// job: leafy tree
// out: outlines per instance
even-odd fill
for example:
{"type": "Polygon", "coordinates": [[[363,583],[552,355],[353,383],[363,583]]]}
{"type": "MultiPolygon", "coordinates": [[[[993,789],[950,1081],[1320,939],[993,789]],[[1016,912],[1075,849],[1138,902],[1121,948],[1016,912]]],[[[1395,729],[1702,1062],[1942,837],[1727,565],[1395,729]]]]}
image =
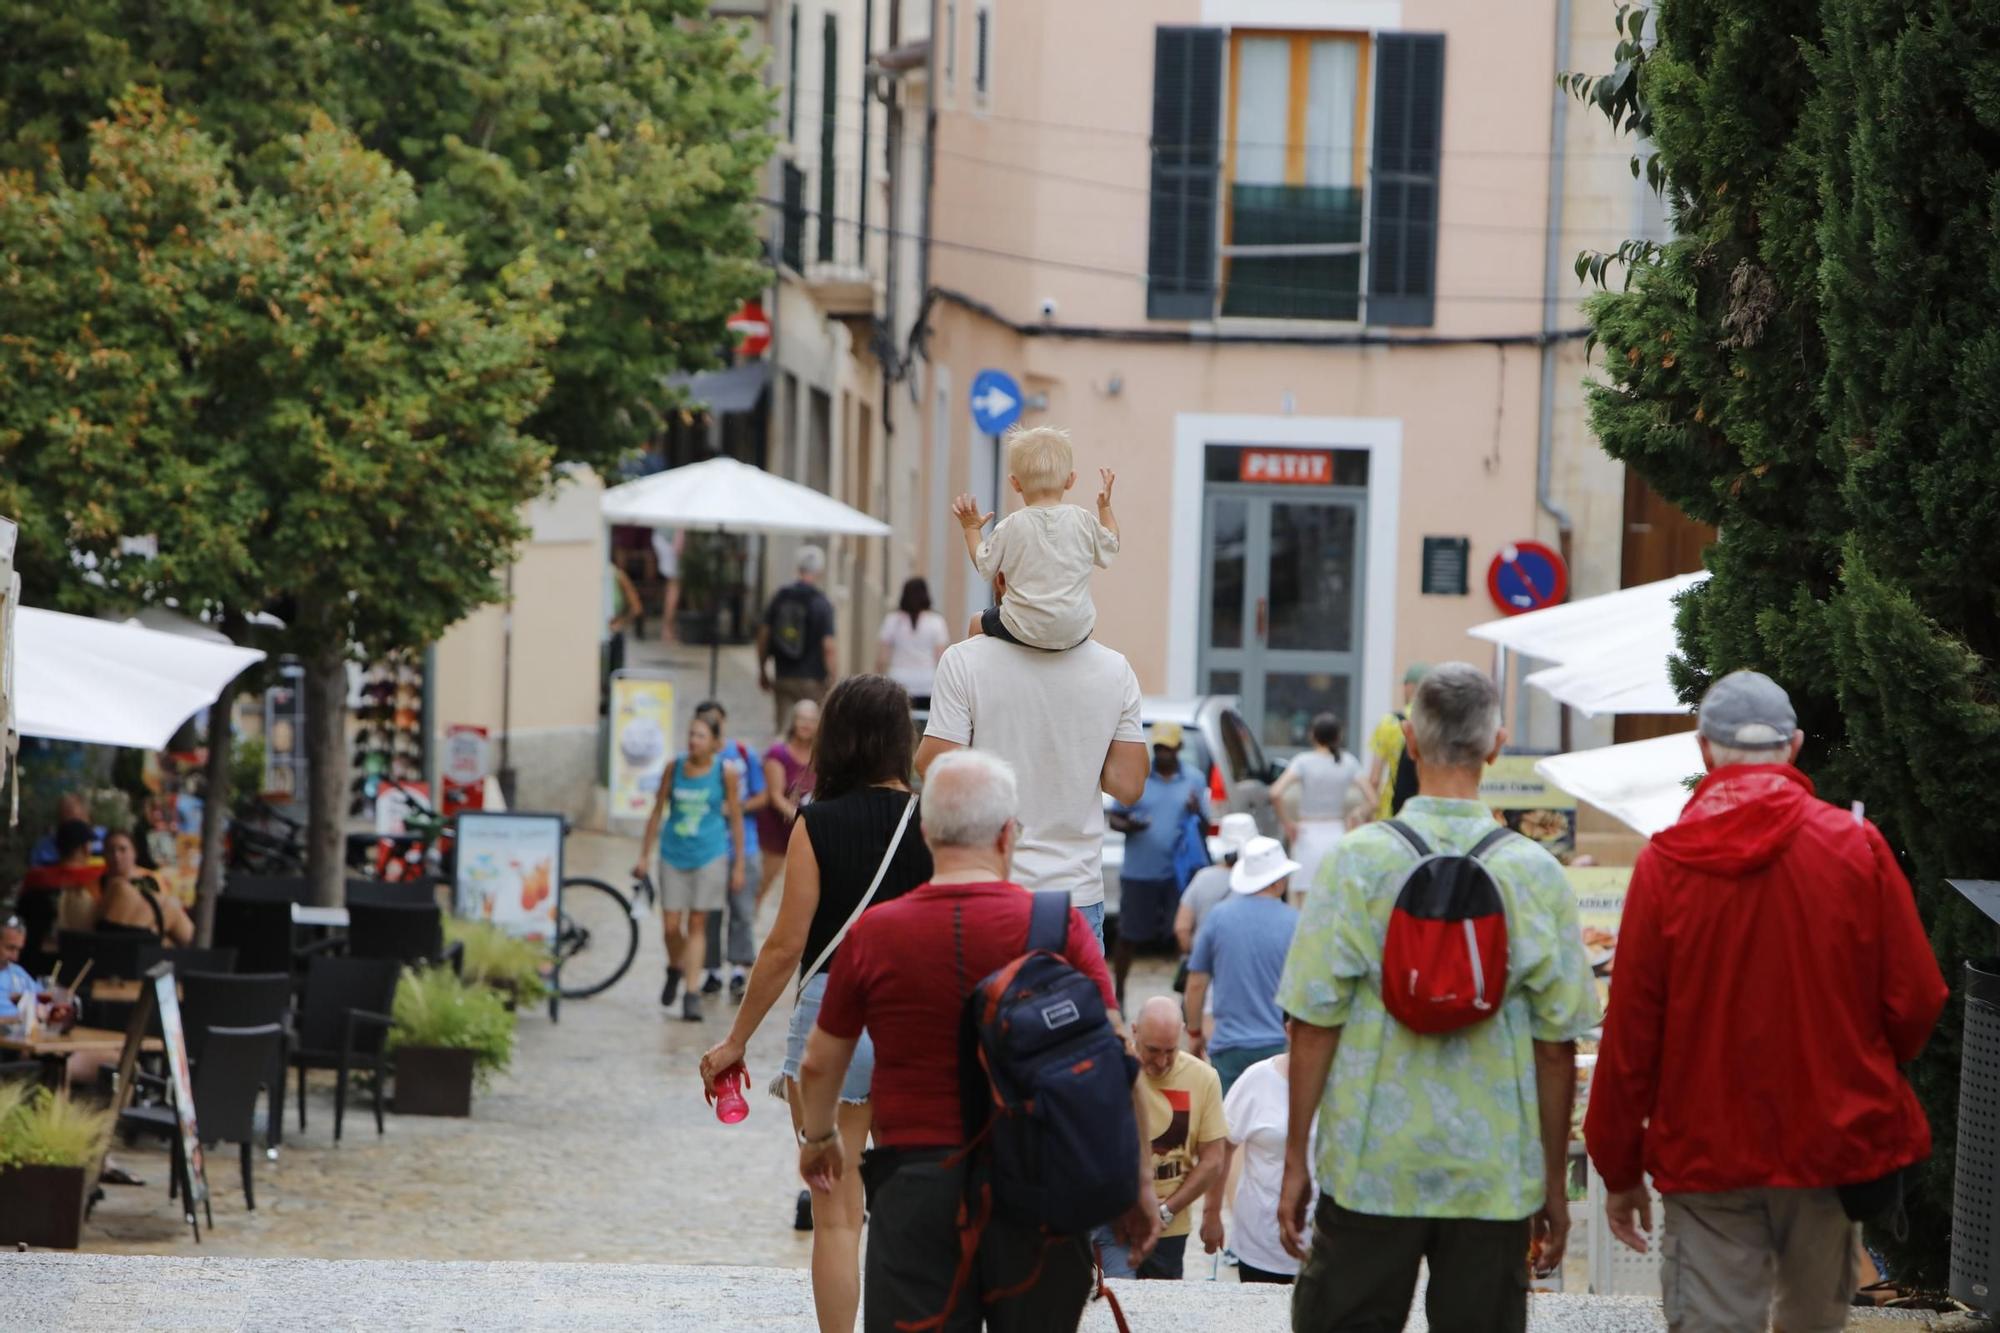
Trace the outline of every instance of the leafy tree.
{"type": "MultiPolygon", "coordinates": [[[[1989,442],[2000,429],[2000,337],[1990,324],[2000,284],[1991,241],[2000,171],[1999,5],[1905,0],[1662,0],[1655,12],[1657,48],[1628,43],[1638,77],[1578,89],[1651,135],[1678,234],[1636,261],[1626,290],[1593,297],[1589,313],[1604,354],[1604,381],[1591,389],[1591,419],[1605,447],[1691,515],[1722,530],[1707,559],[1713,576],[1682,601],[1676,679],[1691,703],[1716,673],[1755,666],[1788,686],[1809,739],[1801,761],[1829,800],[1861,799],[1902,856],[1948,979],[1956,985],[1964,959],[1990,952],[1992,932],[1944,881],[1948,875],[1991,875],[2000,817],[1991,797],[2000,781],[1999,605],[1985,556],[2000,535],[2000,462],[1989,442]]],[[[1962,1012],[1954,1002],[1912,1074],[1936,1139],[1906,1243],[1882,1236],[1911,1280],[1942,1286],[1948,1256],[1962,1012]]]]}
{"type": "Polygon", "coordinates": [[[468,283],[462,243],[439,227],[421,227],[412,181],[322,117],[285,142],[266,184],[239,189],[226,150],[153,94],[136,93],[90,132],[89,169],[78,179],[11,172],[0,184],[0,355],[0,508],[23,515],[21,563],[29,585],[77,606],[109,597],[157,600],[166,592],[194,611],[280,607],[286,623],[274,646],[297,654],[308,671],[313,876],[321,900],[338,901],[346,782],[346,661],[428,641],[499,592],[495,577],[521,534],[517,509],[544,484],[550,450],[522,428],[549,384],[542,357],[555,334],[544,278],[531,255],[502,268],[493,287],[468,283]],[[94,562],[100,585],[68,577],[77,556],[94,562]],[[136,551],[119,539],[143,534],[157,540],[136,551]]]}
{"type": "Polygon", "coordinates": [[[421,0],[379,6],[284,0],[218,5],[208,0],[22,0],[0,53],[0,148],[17,164],[44,170],[52,151],[79,163],[88,124],[128,82],[158,87],[235,148],[235,171],[250,182],[283,162],[278,144],[316,107],[408,173],[416,185],[422,222],[440,222],[465,242],[468,279],[498,289],[516,255],[537,252],[563,331],[548,355],[553,387],[530,427],[566,460],[607,468],[651,435],[668,373],[713,363],[730,312],[764,285],[756,199],[769,149],[770,96],[737,28],[708,17],[704,0],[421,0]]]}

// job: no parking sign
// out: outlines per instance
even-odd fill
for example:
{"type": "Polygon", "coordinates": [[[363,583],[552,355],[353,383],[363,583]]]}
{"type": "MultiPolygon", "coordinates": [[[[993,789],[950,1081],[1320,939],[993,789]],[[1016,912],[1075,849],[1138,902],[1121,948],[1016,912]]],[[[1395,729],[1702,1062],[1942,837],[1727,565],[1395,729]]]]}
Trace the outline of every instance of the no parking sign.
{"type": "Polygon", "coordinates": [[[1493,603],[1503,614],[1514,615],[1541,609],[1562,603],[1567,593],[1567,572],[1565,563],[1557,551],[1540,542],[1524,541],[1503,546],[1490,564],[1487,583],[1493,603]]]}

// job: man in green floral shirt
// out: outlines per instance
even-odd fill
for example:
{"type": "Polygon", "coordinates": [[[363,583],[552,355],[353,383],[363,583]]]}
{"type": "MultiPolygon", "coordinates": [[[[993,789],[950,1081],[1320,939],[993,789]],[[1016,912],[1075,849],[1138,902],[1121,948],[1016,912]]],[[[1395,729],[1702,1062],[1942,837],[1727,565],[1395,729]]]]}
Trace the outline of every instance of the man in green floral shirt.
{"type": "MultiPolygon", "coordinates": [[[[1293,1296],[1294,1333],[1402,1327],[1410,1308],[1420,1260],[1429,1265],[1427,1308],[1432,1329],[1524,1330],[1531,1243],[1537,1272],[1551,1273],[1561,1262],[1569,1227],[1565,1188],[1576,1040],[1600,1022],[1599,1002],[1581,939],[1576,903],[1558,862],[1530,839],[1509,836],[1481,858],[1502,890],[1508,929],[1507,991],[1493,1017],[1444,1035],[1417,1034],[1388,1015],[1381,997],[1381,951],[1398,886],[1416,855],[1394,832],[1377,823],[1350,834],[1320,871],[1290,950],[1276,998],[1294,1019],[1289,1134],[1280,1207],[1281,1235],[1288,1250],[1304,1261],[1293,1296]],[[1321,1190],[1308,1245],[1308,1195],[1315,1175],[1321,1190]],[[1309,1162],[1307,1138],[1315,1112],[1319,1119],[1316,1163],[1309,1162]]],[[[1399,815],[1439,854],[1466,853],[1495,827],[1494,815],[1477,799],[1480,776],[1505,742],[1498,692],[1489,675],[1466,663],[1447,663],[1426,674],[1404,727],[1420,790],[1399,815]]]]}

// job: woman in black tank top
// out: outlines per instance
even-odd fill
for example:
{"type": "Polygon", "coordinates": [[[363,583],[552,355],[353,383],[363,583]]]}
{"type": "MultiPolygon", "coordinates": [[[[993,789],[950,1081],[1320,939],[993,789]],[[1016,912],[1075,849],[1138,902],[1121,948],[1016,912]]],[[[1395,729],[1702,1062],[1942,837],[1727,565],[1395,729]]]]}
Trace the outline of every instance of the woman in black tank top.
{"type": "MultiPolygon", "coordinates": [[[[795,1062],[843,931],[881,870],[870,906],[893,899],[928,881],[933,867],[913,810],[916,799],[908,784],[913,764],[913,736],[907,692],[888,677],[869,674],[843,679],[824,700],[814,748],[815,792],[789,834],[778,918],[760,950],[731,1032],[701,1057],[704,1086],[744,1059],[747,1044],[773,1005],[825,956],[825,960],[799,993],[783,1082],[796,1133],[800,1125],[795,1062]]],[[[852,1330],[859,1307],[859,1242],[864,1208],[859,1170],[849,1170],[831,1193],[811,1192],[815,1302],[823,1329],[852,1330]]],[[[850,1162],[859,1162],[872,1118],[866,1092],[873,1054],[858,1048],[838,1113],[838,1128],[850,1162]]]]}

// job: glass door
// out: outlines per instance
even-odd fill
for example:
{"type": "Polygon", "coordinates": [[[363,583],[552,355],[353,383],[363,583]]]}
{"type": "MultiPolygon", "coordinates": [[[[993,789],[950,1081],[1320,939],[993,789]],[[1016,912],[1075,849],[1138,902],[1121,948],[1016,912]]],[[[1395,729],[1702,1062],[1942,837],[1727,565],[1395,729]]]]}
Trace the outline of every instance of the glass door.
{"type": "Polygon", "coordinates": [[[1362,494],[1329,488],[1211,486],[1207,501],[1202,677],[1206,691],[1240,695],[1244,712],[1266,750],[1285,755],[1308,746],[1311,718],[1327,710],[1342,718],[1351,748],[1356,731],[1361,656],[1362,494]]]}

